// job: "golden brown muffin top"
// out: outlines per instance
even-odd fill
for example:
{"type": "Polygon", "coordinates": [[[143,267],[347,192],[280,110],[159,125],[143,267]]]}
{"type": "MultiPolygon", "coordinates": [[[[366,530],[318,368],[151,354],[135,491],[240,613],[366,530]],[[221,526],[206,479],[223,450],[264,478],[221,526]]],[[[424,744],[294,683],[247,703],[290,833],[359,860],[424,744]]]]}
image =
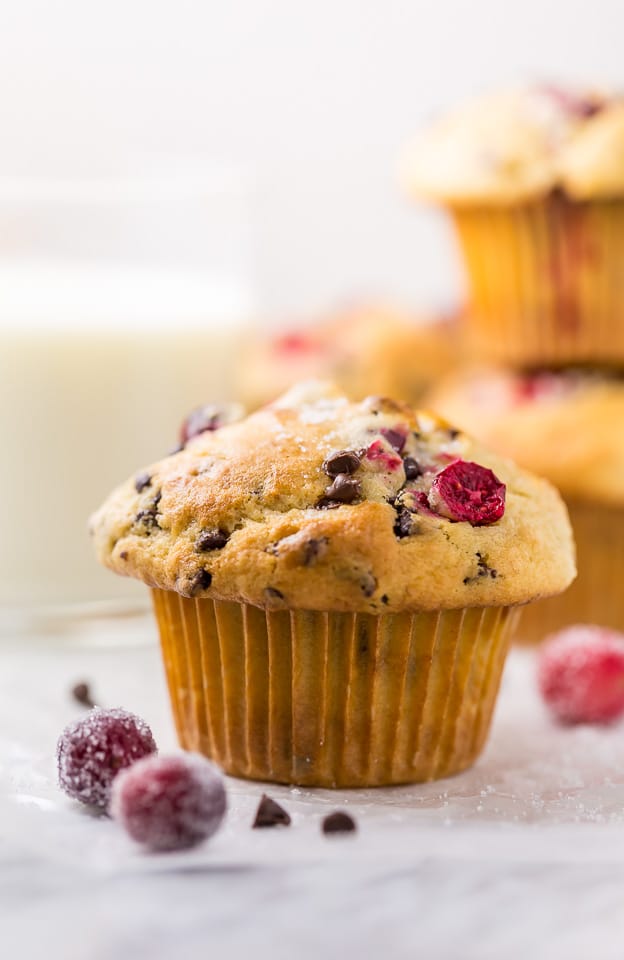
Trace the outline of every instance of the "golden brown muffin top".
{"type": "Polygon", "coordinates": [[[265,607],[378,613],[520,603],[562,591],[574,577],[574,552],[567,512],[554,488],[495,455],[431,415],[379,397],[353,404],[329,385],[316,382],[295,388],[273,404],[241,421],[199,433],[182,450],[139,472],[116,490],[92,518],[92,531],[99,560],[116,572],[186,596],[241,601],[265,607]]]}
{"type": "Polygon", "coordinates": [[[558,487],[565,497],[620,505],[624,504],[624,379],[596,372],[570,371],[524,374],[493,370],[474,370],[445,379],[428,397],[431,406],[502,454],[511,457],[523,466],[547,478],[558,487]]]}
{"type": "Polygon", "coordinates": [[[551,86],[537,86],[529,89],[508,91],[477,98],[435,123],[414,140],[404,156],[403,177],[408,191],[414,196],[453,206],[509,205],[534,199],[560,188],[573,199],[612,198],[624,195],[624,99],[590,92],[577,93],[551,86]]]}

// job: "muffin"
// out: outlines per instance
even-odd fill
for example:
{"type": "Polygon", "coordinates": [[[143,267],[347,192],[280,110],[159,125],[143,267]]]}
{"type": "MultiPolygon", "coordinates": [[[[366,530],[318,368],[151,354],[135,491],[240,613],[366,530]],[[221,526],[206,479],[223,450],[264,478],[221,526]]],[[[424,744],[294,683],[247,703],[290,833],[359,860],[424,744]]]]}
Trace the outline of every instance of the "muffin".
{"type": "Polygon", "coordinates": [[[325,317],[278,332],[250,336],[240,358],[236,378],[236,392],[248,409],[252,410],[273,400],[297,382],[318,378],[330,378],[354,399],[360,400],[372,393],[395,396],[405,402],[416,403],[434,381],[454,369],[458,359],[457,324],[453,319],[434,315],[417,315],[390,305],[378,304],[359,304],[335,312],[325,317]]]}
{"type": "Polygon", "coordinates": [[[468,334],[476,357],[523,366],[586,363],[618,365],[624,361],[624,193],[624,99],[588,93],[578,94],[551,87],[536,88],[492,95],[476,100],[439,122],[415,141],[405,156],[404,178],[411,195],[444,205],[452,216],[466,268],[469,289],[468,334]]]}
{"type": "Polygon", "coordinates": [[[486,738],[517,605],[562,591],[574,577],[573,545],[566,510],[554,488],[488,451],[435,417],[381,397],[352,404],[333,387],[317,383],[301,386],[244,420],[190,438],[184,449],[145,469],[117,489],[91,520],[98,558],[113,571],[142,579],[152,589],[177,731],[183,747],[207,754],[232,775],[287,783],[333,787],[371,786],[433,779],[461,771],[475,760],[486,738]]]}
{"type": "Polygon", "coordinates": [[[483,442],[527,468],[548,478],[561,492],[567,504],[577,544],[578,578],[564,595],[534,604],[523,612],[517,634],[526,641],[537,641],[568,623],[589,622],[624,630],[624,600],[619,582],[624,561],[624,379],[603,373],[573,370],[527,374],[491,371],[472,371],[446,380],[429,398],[431,406],[480,438],[483,442]]]}

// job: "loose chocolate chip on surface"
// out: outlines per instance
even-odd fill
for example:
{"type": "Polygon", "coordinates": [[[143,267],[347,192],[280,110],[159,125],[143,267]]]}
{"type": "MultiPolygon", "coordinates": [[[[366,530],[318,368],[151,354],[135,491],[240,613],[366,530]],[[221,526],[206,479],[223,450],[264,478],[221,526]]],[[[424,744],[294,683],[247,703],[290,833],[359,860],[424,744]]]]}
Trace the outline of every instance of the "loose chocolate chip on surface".
{"type": "Polygon", "coordinates": [[[322,830],[324,834],[328,834],[352,832],[356,831],[356,824],[354,820],[350,815],[343,811],[337,811],[323,818],[322,823],[322,830]]]}
{"type": "Polygon", "coordinates": [[[198,536],[195,542],[195,550],[198,552],[206,552],[221,549],[226,545],[229,539],[229,534],[225,531],[219,528],[202,531],[198,536]]]}
{"type": "Polygon", "coordinates": [[[412,456],[406,456],[403,461],[406,478],[408,481],[416,479],[422,475],[422,471],[417,461],[412,456]]]}
{"type": "Polygon", "coordinates": [[[286,826],[290,825],[291,819],[287,811],[271,798],[265,794],[263,794],[258,806],[252,828],[261,828],[279,826],[279,825],[286,826]]]}
{"type": "Polygon", "coordinates": [[[209,588],[212,582],[212,574],[207,570],[201,568],[193,577],[190,582],[190,590],[191,596],[195,596],[198,593],[209,588]]]}
{"type": "Polygon", "coordinates": [[[361,457],[358,452],[351,450],[342,450],[334,453],[324,460],[322,466],[325,473],[332,477],[336,477],[340,474],[352,474],[359,468],[361,461],[361,457]]]}
{"type": "Polygon", "coordinates": [[[92,697],[88,683],[84,682],[78,682],[72,688],[71,693],[74,700],[84,706],[90,709],[96,706],[95,702],[92,697]]]}
{"type": "Polygon", "coordinates": [[[147,473],[140,473],[135,479],[135,488],[138,493],[142,492],[146,488],[150,485],[152,480],[151,476],[147,473]]]}

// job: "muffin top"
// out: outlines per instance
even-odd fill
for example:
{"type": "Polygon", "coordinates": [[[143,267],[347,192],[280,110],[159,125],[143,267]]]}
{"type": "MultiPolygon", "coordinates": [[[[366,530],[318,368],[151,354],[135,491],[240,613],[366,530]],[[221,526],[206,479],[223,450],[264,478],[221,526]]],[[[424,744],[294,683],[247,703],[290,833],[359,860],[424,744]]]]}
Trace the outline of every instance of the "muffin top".
{"type": "Polygon", "coordinates": [[[524,374],[490,370],[476,370],[444,380],[427,399],[431,406],[459,424],[496,450],[550,480],[567,498],[597,501],[615,505],[624,504],[624,379],[597,372],[573,370],[524,374]]]}
{"type": "Polygon", "coordinates": [[[299,381],[322,377],[333,379],[351,398],[360,400],[372,392],[383,394],[389,392],[407,402],[419,400],[435,379],[448,373],[457,363],[456,324],[453,319],[433,314],[416,314],[391,304],[382,302],[364,302],[352,305],[283,331],[249,336],[237,369],[237,391],[245,403],[252,409],[271,401],[299,381]]]}
{"type": "Polygon", "coordinates": [[[558,188],[575,200],[618,197],[624,194],[624,99],[590,92],[576,93],[550,86],[496,93],[478,98],[435,123],[412,143],[404,155],[403,174],[408,191],[415,196],[451,205],[506,205],[532,200],[558,188]]]}
{"type": "Polygon", "coordinates": [[[194,414],[183,429],[185,448],[137,473],[113,493],[92,519],[91,528],[100,561],[116,572],[189,597],[242,601],[262,607],[379,613],[521,603],[562,591],[574,577],[574,551],[566,510],[553,487],[485,449],[434,416],[380,397],[353,404],[330,385],[315,382],[295,387],[276,402],[241,421],[223,425],[216,415],[194,414]]]}

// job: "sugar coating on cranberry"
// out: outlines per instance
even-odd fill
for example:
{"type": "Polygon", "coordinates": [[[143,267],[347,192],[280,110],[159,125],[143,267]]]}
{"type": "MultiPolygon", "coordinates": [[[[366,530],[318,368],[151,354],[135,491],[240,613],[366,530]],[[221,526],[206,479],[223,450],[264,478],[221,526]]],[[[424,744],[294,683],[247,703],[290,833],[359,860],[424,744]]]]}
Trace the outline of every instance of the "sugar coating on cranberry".
{"type": "Polygon", "coordinates": [[[489,525],[499,520],[504,515],[506,487],[491,470],[473,462],[460,460],[456,460],[437,474],[433,479],[428,499],[430,507],[439,514],[453,521],[466,521],[474,526],[489,525]]]}
{"type": "Polygon", "coordinates": [[[123,709],[106,710],[95,708],[85,717],[68,725],[58,739],[56,755],[59,786],[69,796],[83,803],[104,809],[108,806],[112,784],[120,771],[146,756],[155,753],[157,748],[150,728],[142,719],[123,709]]]}
{"type": "Polygon", "coordinates": [[[538,664],[538,683],[542,696],[553,715],[562,722],[571,724],[582,723],[608,723],[618,718],[624,711],[624,635],[610,629],[589,625],[573,625],[548,638],[541,649],[538,664]]]}
{"type": "Polygon", "coordinates": [[[148,757],[138,762],[120,776],[115,782],[112,794],[111,813],[122,825],[133,839],[154,851],[170,851],[190,848],[213,835],[221,825],[226,809],[226,795],[223,779],[217,767],[198,754],[189,753],[160,757],[148,757]]]}

